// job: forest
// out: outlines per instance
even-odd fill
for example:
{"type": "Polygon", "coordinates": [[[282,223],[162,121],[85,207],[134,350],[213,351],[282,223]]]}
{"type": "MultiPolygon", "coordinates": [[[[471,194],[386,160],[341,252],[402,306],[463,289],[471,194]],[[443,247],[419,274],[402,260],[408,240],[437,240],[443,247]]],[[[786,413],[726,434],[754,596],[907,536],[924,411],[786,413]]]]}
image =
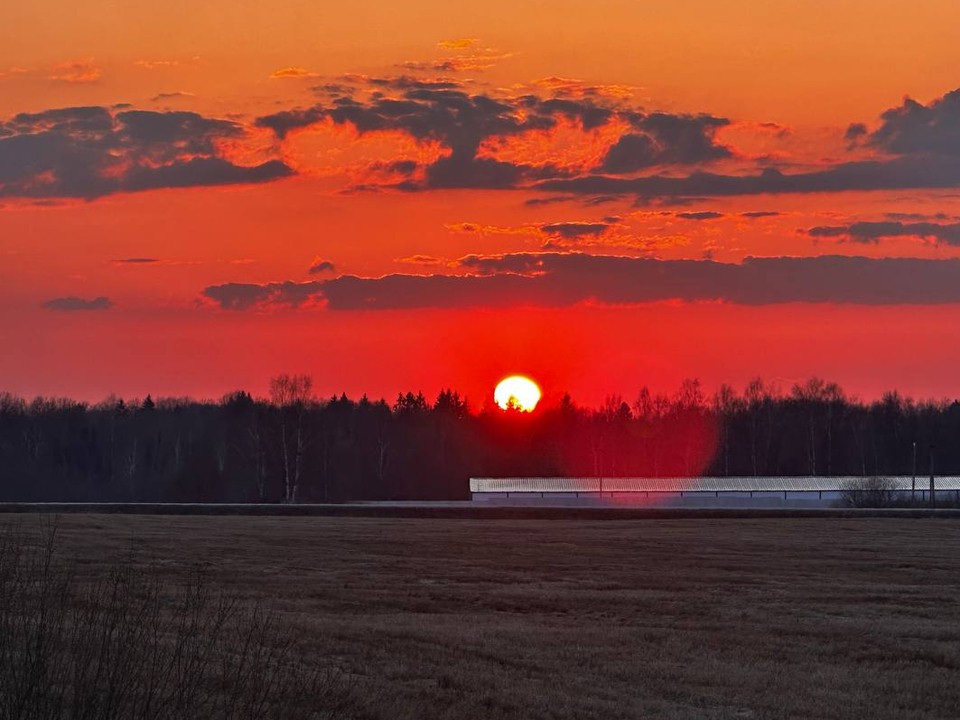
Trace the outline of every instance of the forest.
{"type": "Polygon", "coordinates": [[[467,499],[469,477],[526,476],[682,476],[847,475],[871,477],[899,474],[960,474],[960,401],[916,401],[892,391],[869,403],[847,395],[839,385],[814,378],[785,389],[756,378],[741,390],[725,385],[709,395],[697,379],[685,380],[672,395],[641,389],[632,400],[612,395],[599,408],[582,407],[567,395],[530,413],[488,405],[474,409],[456,390],[444,390],[432,399],[408,391],[393,401],[315,396],[310,376],[283,374],[271,379],[269,397],[259,399],[239,390],[215,402],[173,398],[109,399],[97,404],[41,396],[31,400],[0,392],[0,501],[233,502],[291,503],[407,499],[467,499]]]}

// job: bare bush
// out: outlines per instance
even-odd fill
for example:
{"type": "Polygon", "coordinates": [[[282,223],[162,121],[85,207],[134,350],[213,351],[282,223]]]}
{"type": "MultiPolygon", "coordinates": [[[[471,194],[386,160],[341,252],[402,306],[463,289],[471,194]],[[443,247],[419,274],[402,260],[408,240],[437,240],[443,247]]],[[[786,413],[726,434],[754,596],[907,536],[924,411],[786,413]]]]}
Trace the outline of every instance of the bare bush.
{"type": "Polygon", "coordinates": [[[865,477],[843,482],[841,489],[840,504],[845,507],[860,508],[880,508],[893,506],[897,498],[897,484],[893,479],[882,477],[865,477]]]}
{"type": "Polygon", "coordinates": [[[38,535],[15,529],[0,530],[0,720],[121,720],[187,720],[329,719],[342,717],[351,695],[334,672],[306,664],[298,654],[294,635],[280,625],[277,617],[258,608],[249,609],[212,588],[200,571],[171,595],[155,575],[128,562],[113,565],[103,577],[82,582],[58,554],[54,529],[38,535]]]}

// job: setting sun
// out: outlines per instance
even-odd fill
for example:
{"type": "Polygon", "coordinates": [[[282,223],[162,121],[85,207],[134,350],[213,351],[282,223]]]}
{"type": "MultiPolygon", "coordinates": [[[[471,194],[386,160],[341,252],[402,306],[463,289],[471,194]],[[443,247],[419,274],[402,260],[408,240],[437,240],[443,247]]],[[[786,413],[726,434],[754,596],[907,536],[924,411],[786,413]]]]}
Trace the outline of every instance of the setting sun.
{"type": "Polygon", "coordinates": [[[526,412],[534,410],[541,397],[541,392],[537,384],[527,377],[516,375],[504,378],[497,386],[494,392],[494,399],[498,406],[503,409],[511,408],[526,412]]]}

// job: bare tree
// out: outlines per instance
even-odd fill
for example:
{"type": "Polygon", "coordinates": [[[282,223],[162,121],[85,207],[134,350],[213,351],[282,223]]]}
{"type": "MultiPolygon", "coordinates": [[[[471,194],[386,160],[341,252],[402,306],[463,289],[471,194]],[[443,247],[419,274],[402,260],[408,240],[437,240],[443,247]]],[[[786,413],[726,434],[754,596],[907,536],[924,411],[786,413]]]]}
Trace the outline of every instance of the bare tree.
{"type": "Polygon", "coordinates": [[[312,398],[313,379],[307,374],[282,374],[271,378],[270,385],[271,400],[278,407],[280,427],[281,453],[284,477],[284,500],[288,503],[296,503],[302,477],[302,469],[304,453],[308,440],[305,425],[305,411],[312,398]]]}
{"type": "Polygon", "coordinates": [[[743,405],[734,388],[727,384],[722,384],[714,395],[712,400],[713,410],[719,424],[720,444],[722,448],[723,474],[729,476],[730,442],[730,429],[728,423],[732,421],[735,414],[741,410],[743,405]]]}
{"type": "Polygon", "coordinates": [[[766,384],[760,377],[751,380],[746,387],[744,393],[744,399],[750,420],[750,453],[753,475],[769,474],[770,457],[773,434],[776,403],[779,393],[777,388],[766,384]],[[760,448],[761,432],[761,420],[763,427],[763,446],[760,448]]]}

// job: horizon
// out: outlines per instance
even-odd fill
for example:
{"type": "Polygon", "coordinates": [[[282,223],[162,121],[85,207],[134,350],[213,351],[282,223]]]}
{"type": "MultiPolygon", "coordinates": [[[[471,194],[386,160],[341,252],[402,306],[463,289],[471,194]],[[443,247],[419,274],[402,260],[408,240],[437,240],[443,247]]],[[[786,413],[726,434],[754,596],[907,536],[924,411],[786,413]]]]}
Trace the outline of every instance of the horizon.
{"type": "MultiPolygon", "coordinates": [[[[838,402],[865,407],[878,404],[889,398],[896,398],[902,405],[940,407],[960,402],[960,396],[914,396],[893,388],[885,389],[872,398],[849,392],[839,383],[812,375],[787,385],[756,376],[743,386],[722,383],[715,387],[706,386],[697,378],[684,378],[679,385],[665,391],[642,384],[634,393],[607,393],[599,402],[587,402],[566,390],[541,387],[543,394],[535,408],[522,414],[536,415],[558,409],[566,400],[580,410],[601,411],[614,402],[627,404],[633,413],[637,402],[646,391],[650,398],[676,402],[689,382],[694,383],[702,398],[702,408],[709,409],[720,392],[731,391],[730,399],[746,399],[750,383],[759,382],[764,397],[774,400],[786,400],[797,397],[799,392],[812,383],[819,383],[821,388],[835,388],[839,391],[838,402]]],[[[35,400],[60,400],[78,403],[90,409],[104,408],[121,401],[130,408],[149,399],[158,404],[183,402],[204,405],[223,404],[243,394],[255,403],[278,404],[270,397],[269,380],[262,391],[252,391],[248,388],[234,388],[216,396],[199,396],[150,392],[127,395],[111,392],[97,398],[89,398],[72,395],[40,394],[30,395],[22,394],[0,387],[0,395],[30,403],[35,400]]],[[[362,392],[354,394],[343,391],[327,391],[312,389],[306,398],[309,402],[319,404],[346,399],[352,403],[369,402],[375,404],[382,403],[393,409],[406,396],[422,396],[431,409],[445,393],[452,393],[467,404],[467,410],[472,415],[488,412],[508,412],[507,408],[498,405],[494,397],[494,387],[481,399],[472,397],[452,385],[443,385],[435,392],[427,392],[421,389],[400,390],[389,396],[362,392]]]]}

